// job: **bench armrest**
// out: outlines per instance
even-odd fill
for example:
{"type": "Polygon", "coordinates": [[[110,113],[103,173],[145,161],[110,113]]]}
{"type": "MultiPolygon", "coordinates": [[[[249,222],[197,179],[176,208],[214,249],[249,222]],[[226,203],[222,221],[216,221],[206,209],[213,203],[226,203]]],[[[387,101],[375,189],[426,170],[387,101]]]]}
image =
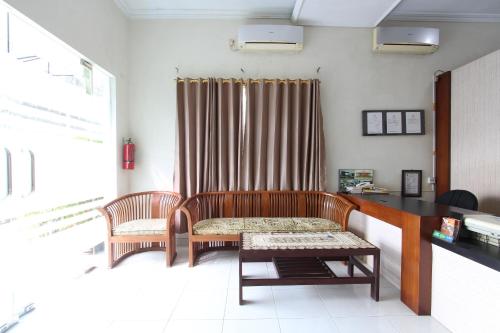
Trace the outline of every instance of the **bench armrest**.
{"type": "Polygon", "coordinates": [[[191,197],[182,204],[180,208],[181,212],[185,214],[187,221],[189,234],[192,234],[194,225],[199,221],[211,218],[224,217],[224,207],[226,203],[225,199],[226,199],[224,192],[209,192],[197,194],[191,197]]]}
{"type": "Polygon", "coordinates": [[[357,209],[357,206],[348,200],[337,195],[330,193],[323,193],[318,199],[317,203],[318,207],[316,214],[318,218],[328,219],[335,222],[340,224],[343,231],[348,231],[348,223],[350,214],[352,210],[357,209]]]}

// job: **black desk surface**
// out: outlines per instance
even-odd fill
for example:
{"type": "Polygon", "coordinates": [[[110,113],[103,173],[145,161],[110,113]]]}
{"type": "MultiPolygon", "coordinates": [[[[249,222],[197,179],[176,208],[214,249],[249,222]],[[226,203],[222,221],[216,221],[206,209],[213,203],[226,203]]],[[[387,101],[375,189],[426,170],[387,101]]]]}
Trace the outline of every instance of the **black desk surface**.
{"type": "Polygon", "coordinates": [[[433,238],[432,243],[476,262],[500,272],[500,248],[486,243],[471,239],[462,239],[453,243],[449,243],[440,239],[433,238]]]}
{"type": "MultiPolygon", "coordinates": [[[[488,214],[485,213],[463,209],[456,207],[438,204],[417,199],[384,194],[348,194],[351,196],[356,196],[368,201],[372,201],[384,206],[407,212],[414,215],[423,216],[436,216],[440,217],[453,216],[460,219],[462,214],[472,215],[483,214],[488,214]]],[[[462,239],[453,243],[449,243],[440,239],[432,238],[432,243],[476,262],[482,264],[495,270],[500,271],[500,248],[495,246],[471,239],[462,239]]]]}
{"type": "Polygon", "coordinates": [[[438,204],[414,198],[403,197],[387,194],[349,194],[349,196],[355,196],[363,199],[364,200],[375,202],[384,206],[392,208],[419,216],[451,216],[457,213],[460,214],[485,214],[476,211],[472,211],[456,207],[438,204]]]}

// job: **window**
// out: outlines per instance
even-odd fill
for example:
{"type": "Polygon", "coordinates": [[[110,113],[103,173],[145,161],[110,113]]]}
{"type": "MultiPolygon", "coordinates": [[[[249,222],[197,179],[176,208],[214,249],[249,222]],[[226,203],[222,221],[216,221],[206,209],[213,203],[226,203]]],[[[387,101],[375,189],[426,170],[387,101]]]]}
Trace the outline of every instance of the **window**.
{"type": "MultiPolygon", "coordinates": [[[[21,294],[29,294],[28,289],[43,289],[64,276],[74,276],[89,267],[88,260],[82,253],[92,249],[104,240],[105,232],[96,208],[113,193],[110,169],[115,155],[112,140],[112,89],[115,79],[109,74],[20,14],[0,2],[0,92],[0,264],[3,273],[8,272],[7,280],[15,283],[0,286],[0,298],[15,299],[21,294]],[[5,288],[11,288],[10,292],[5,292],[5,288]]],[[[0,301],[0,320],[5,308],[0,301]]]]}
{"type": "Polygon", "coordinates": [[[99,68],[82,59],[79,55],[16,15],[9,14],[9,28],[10,52],[2,58],[2,75],[0,79],[0,100],[2,107],[0,114],[2,126],[1,141],[10,154],[12,196],[7,201],[21,201],[24,208],[27,202],[32,209],[28,211],[15,205],[9,205],[0,217],[0,225],[25,218],[25,214],[30,215],[30,235],[34,237],[48,236],[94,219],[98,215],[91,209],[100,204],[107,190],[101,185],[108,183],[101,162],[106,160],[105,156],[109,149],[111,94],[111,77],[99,68]]]}
{"type": "Polygon", "coordinates": [[[8,37],[7,26],[7,12],[5,8],[1,8],[1,3],[0,5],[0,53],[6,53],[8,49],[8,40],[7,35],[8,37]]]}

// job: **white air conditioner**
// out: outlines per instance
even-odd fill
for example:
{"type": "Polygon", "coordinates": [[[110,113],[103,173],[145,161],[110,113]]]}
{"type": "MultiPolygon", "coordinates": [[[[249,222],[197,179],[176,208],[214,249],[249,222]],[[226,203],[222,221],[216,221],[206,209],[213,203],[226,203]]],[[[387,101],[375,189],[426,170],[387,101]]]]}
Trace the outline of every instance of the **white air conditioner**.
{"type": "Polygon", "coordinates": [[[240,27],[238,37],[238,49],[243,50],[260,50],[293,51],[299,51],[303,49],[303,26],[279,25],[245,25],[240,27]]]}
{"type": "Polygon", "coordinates": [[[439,48],[439,29],[433,28],[411,27],[379,27],[374,29],[373,34],[373,51],[381,53],[396,53],[419,54],[428,54],[433,53],[439,48]]]}

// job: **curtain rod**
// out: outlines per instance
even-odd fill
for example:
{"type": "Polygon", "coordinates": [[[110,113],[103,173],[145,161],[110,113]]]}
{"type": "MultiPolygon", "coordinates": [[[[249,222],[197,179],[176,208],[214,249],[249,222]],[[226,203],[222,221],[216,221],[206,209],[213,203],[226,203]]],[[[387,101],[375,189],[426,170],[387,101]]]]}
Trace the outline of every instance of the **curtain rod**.
{"type": "MultiPolygon", "coordinates": [[[[259,83],[264,80],[264,83],[273,83],[277,81],[280,83],[284,83],[288,82],[293,84],[299,81],[299,83],[308,83],[315,79],[294,79],[296,80],[291,79],[287,80],[279,79],[275,80],[269,79],[260,79],[262,80],[254,79],[247,80],[239,79],[222,79],[223,84],[224,83],[231,83],[229,82],[241,83],[246,84],[247,81],[250,81],[250,83],[259,83]]],[[[200,79],[190,79],[189,83],[195,83],[200,81],[200,79]]],[[[177,78],[173,80],[175,80],[178,82],[185,82],[185,79],[177,78]]],[[[201,79],[201,82],[206,83],[208,82],[208,79],[201,79]]]]}

